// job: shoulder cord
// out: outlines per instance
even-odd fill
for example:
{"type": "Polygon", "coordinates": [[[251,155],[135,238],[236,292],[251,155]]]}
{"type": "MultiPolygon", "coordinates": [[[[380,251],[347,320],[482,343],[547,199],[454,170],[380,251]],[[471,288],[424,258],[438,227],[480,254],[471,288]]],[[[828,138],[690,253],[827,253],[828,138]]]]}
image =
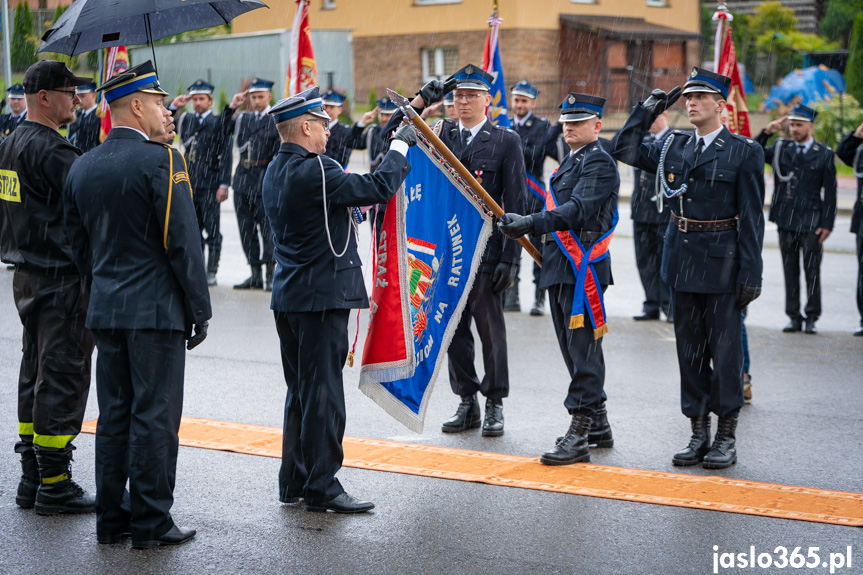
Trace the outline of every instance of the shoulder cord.
{"type": "Polygon", "coordinates": [[[776,143],[774,153],[774,158],[772,166],[776,177],[780,182],[788,182],[793,178],[794,174],[793,169],[790,174],[782,174],[779,167],[784,140],[780,138],[776,143]]]}
{"type": "Polygon", "coordinates": [[[853,166],[853,173],[856,178],[863,178],[863,173],[859,172],[857,168],[860,164],[861,152],[863,152],[863,143],[856,149],[855,156],[853,166]]]}
{"type": "MultiPolygon", "coordinates": [[[[350,228],[346,237],[346,243],[341,253],[337,253],[333,245],[328,222],[328,211],[326,199],[326,178],[323,163],[319,154],[317,157],[321,169],[322,179],[322,190],[323,208],[326,232],[329,246],[333,254],[336,258],[342,257],[346,252],[348,248],[350,239],[350,228]]],[[[357,226],[350,214],[350,209],[349,212],[349,224],[353,227],[355,232],[357,226]]]]}

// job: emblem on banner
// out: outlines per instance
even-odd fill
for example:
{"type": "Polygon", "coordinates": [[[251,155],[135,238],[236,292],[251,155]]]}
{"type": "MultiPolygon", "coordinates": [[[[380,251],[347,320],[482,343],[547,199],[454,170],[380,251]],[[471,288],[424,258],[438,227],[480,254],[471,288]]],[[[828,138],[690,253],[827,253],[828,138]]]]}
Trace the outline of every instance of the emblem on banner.
{"type": "Polygon", "coordinates": [[[436,245],[419,239],[407,237],[408,255],[408,270],[410,310],[414,340],[420,342],[427,327],[429,310],[430,310],[440,267],[440,263],[435,254],[436,245]]]}

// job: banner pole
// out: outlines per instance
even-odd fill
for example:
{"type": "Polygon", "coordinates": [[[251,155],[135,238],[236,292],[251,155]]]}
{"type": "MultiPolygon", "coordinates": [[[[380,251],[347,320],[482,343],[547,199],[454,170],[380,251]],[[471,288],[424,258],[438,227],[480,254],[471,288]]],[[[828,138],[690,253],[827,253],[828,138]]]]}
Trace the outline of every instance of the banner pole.
{"type": "MultiPolygon", "coordinates": [[[[494,215],[501,219],[506,213],[484,189],[470,172],[441,140],[409,104],[405,98],[394,91],[388,89],[388,93],[393,101],[400,104],[400,109],[404,112],[405,116],[424,137],[432,143],[445,159],[449,162],[494,215]]],[[[516,241],[528,252],[538,265],[542,266],[542,256],[529,240],[523,236],[516,241]]]]}

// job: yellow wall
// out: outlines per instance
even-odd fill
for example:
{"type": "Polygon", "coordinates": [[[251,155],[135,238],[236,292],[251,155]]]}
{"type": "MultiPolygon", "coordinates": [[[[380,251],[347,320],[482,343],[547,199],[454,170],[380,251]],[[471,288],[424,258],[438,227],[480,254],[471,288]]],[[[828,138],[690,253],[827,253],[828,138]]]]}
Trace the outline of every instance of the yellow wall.
{"type": "MultiPolygon", "coordinates": [[[[492,0],[464,0],[456,4],[417,6],[414,0],[335,0],[336,9],[323,9],[324,0],[311,0],[309,11],[310,24],[313,29],[349,29],[357,37],[473,30],[484,30],[492,8],[492,0]]],[[[593,4],[574,3],[570,0],[498,0],[500,16],[504,18],[503,28],[559,29],[559,14],[639,17],[653,23],[691,32],[700,32],[700,4],[698,0],[666,0],[667,7],[648,7],[645,0],[598,0],[593,4]]],[[[291,27],[295,8],[295,0],[264,0],[271,8],[255,10],[234,20],[232,28],[235,33],[253,32],[291,27]]]]}

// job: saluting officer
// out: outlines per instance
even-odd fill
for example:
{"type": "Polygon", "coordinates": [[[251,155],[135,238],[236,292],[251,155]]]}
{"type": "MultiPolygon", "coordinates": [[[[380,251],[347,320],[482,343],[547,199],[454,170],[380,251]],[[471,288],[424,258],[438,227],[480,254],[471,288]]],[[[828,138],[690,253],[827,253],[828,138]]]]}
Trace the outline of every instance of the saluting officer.
{"type": "MultiPolygon", "coordinates": [[[[251,276],[233,288],[238,289],[272,289],[274,266],[272,232],[265,214],[261,197],[263,178],[267,167],[278,151],[279,138],[274,121],[268,113],[273,82],[255,77],[247,90],[234,96],[228,108],[235,110],[247,102],[248,110],[237,115],[233,129],[234,143],[239,153],[239,163],[233,176],[234,203],[244,252],[251,269],[251,276]],[[266,265],[266,281],[262,275],[262,265],[266,265]]],[[[232,153],[225,153],[223,162],[232,163],[232,153]]]]}
{"type": "Polygon", "coordinates": [[[858,272],[856,296],[858,310],[860,315],[860,321],[859,328],[854,332],[854,336],[863,336],[863,152],[863,123],[855,131],[847,135],[840,143],[837,149],[837,154],[843,162],[852,167],[857,180],[857,197],[853,209],[851,224],[851,232],[856,234],[856,243],[858,263],[858,272]]]}
{"type": "Polygon", "coordinates": [[[277,269],[271,303],[280,340],[282,361],[287,389],[285,408],[282,463],[279,474],[279,500],[286,503],[306,502],[308,511],[365,512],[375,507],[371,502],[360,501],[348,494],[335,477],[343,461],[342,442],[346,417],[342,373],[349,349],[347,329],[350,309],[369,308],[358,251],[353,207],[387,202],[397,191],[410,169],[406,156],[409,146],[417,142],[412,126],[404,126],[396,132],[389,150],[373,174],[347,174],[338,163],[323,155],[327,145],[329,118],[324,110],[317,86],[278,103],[269,112],[275,119],[282,142],[277,156],[268,168],[263,187],[264,205],[275,235],[277,269]]]}
{"type": "MultiPolygon", "coordinates": [[[[667,319],[671,322],[670,301],[670,290],[661,278],[661,268],[664,240],[669,218],[668,203],[659,198],[655,174],[634,168],[634,189],[630,200],[636,263],[645,295],[641,314],[632,318],[638,321],[660,319],[660,310],[665,314],[667,319]]],[[[662,141],[669,132],[667,111],[656,117],[642,143],[649,144],[655,141],[662,141]]]]}
{"type": "Polygon", "coordinates": [[[665,197],[671,203],[671,219],[666,233],[662,267],[663,279],[672,290],[672,311],[681,381],[681,405],[683,414],[691,420],[692,435],[689,445],[671,458],[674,465],[686,466],[702,463],[705,468],[726,468],[737,461],[735,442],[738,412],[744,403],[742,378],[741,311],[760,294],[762,281],[763,203],[764,196],[763,151],[755,141],[731,133],[720,122],[731,82],[730,78],[699,68],[694,68],[683,89],[689,120],[695,127],[695,134],[675,130],[663,142],[643,143],[643,138],[656,118],[682,95],[679,86],[667,93],[657,90],[635,108],[613,142],[615,158],[649,173],[658,173],[665,197]],[[710,443],[710,411],[719,415],[716,435],[710,443]]]}
{"type": "Polygon", "coordinates": [[[74,440],[80,432],[90,387],[93,337],[85,325],[88,297],[87,278],[77,270],[63,224],[63,188],[66,176],[81,152],[58,133],[60,126],[74,121],[77,98],[74,87],[89,82],[90,78],[76,77],[61,61],[42,60],[29,67],[25,74],[23,88],[32,114],[0,145],[0,169],[3,179],[0,195],[1,222],[0,251],[3,260],[14,264],[13,297],[23,328],[23,351],[18,383],[18,440],[14,452],[21,454],[22,474],[16,497],[17,506],[36,509],[38,514],[82,513],[95,511],[95,499],[72,479],[71,465],[74,440]]]}
{"type": "MultiPolygon", "coordinates": [[[[545,200],[540,190],[535,187],[538,183],[544,190],[545,185],[544,172],[544,161],[549,152],[549,133],[551,126],[548,120],[533,113],[537,102],[538,90],[526,80],[522,80],[511,88],[513,116],[511,120],[513,130],[519,135],[522,143],[526,173],[535,179],[527,185],[526,204],[527,214],[539,213],[544,208],[545,200]]],[[[540,281],[540,266],[534,261],[533,266],[533,281],[535,285],[535,295],[534,302],[529,315],[538,316],[544,315],[545,299],[545,290],[539,287],[540,281]]],[[[513,284],[507,291],[505,303],[505,311],[520,311],[519,294],[519,274],[517,273],[513,284]]],[[[538,236],[531,235],[530,240],[541,254],[542,246],[538,236]]],[[[551,156],[557,159],[556,153],[551,156]]]]}
{"type": "Polygon", "coordinates": [[[777,223],[785,283],[785,311],[791,321],[782,331],[787,333],[800,331],[805,319],[805,334],[817,333],[815,324],[821,313],[820,267],[823,253],[822,245],[832,231],[836,212],[837,184],[833,150],[815,141],[812,135],[817,111],[798,104],[788,116],[769,123],[755,139],[764,149],[765,161],[774,167],[774,191],[768,220],[777,223]],[[801,251],[808,297],[804,308],[805,318],[800,313],[800,257],[801,251]],[[770,146],[766,146],[770,136],[778,132],[787,121],[791,139],[780,138],[770,146]]]}
{"type": "Polygon", "coordinates": [[[0,142],[4,139],[20,125],[27,118],[27,106],[23,84],[17,83],[6,89],[8,104],[10,109],[10,113],[0,115],[0,142]]]}
{"type": "Polygon", "coordinates": [[[96,84],[91,82],[76,88],[76,92],[80,101],[79,110],[75,122],[68,126],[67,135],[70,142],[86,153],[100,144],[101,120],[96,112],[97,105],[96,84]]]}
{"type": "MultiPolygon", "coordinates": [[[[450,434],[482,426],[482,436],[500,436],[504,433],[503,400],[509,394],[509,378],[505,321],[503,309],[505,290],[511,285],[517,269],[521,248],[517,242],[506,238],[496,228],[488,242],[464,310],[448,351],[450,381],[453,392],[462,398],[454,416],[443,423],[442,431],[450,434]],[[471,333],[471,321],[475,321],[481,342],[485,375],[478,379],[474,363],[474,339],[471,333]],[[477,391],[486,397],[485,415],[483,419],[476,396],[477,391]]],[[[459,120],[442,119],[434,126],[441,140],[476,178],[489,195],[505,210],[519,213],[524,211],[526,179],[521,142],[516,133],[511,130],[495,126],[486,116],[486,110],[491,102],[490,90],[493,77],[475,65],[467,64],[444,83],[434,79],[425,85],[410,104],[419,112],[440,101],[446,92],[455,87],[454,98],[459,120]]],[[[384,131],[393,129],[401,120],[404,113],[397,111],[384,131]]]]}
{"type": "Polygon", "coordinates": [[[444,117],[457,121],[458,121],[458,112],[455,106],[453,92],[448,92],[450,93],[445,94],[443,101],[444,111],[444,117]]]}
{"type": "Polygon", "coordinates": [[[346,96],[340,92],[330,89],[322,95],[323,104],[326,112],[331,119],[329,125],[330,135],[327,142],[326,154],[340,164],[343,169],[347,169],[352,151],[362,143],[363,128],[356,124],[352,126],[339,122],[339,118],[343,111],[346,96]]]}
{"type": "Polygon", "coordinates": [[[607,331],[602,293],[613,283],[608,245],[615,225],[620,182],[616,162],[598,141],[605,98],[571,92],[560,105],[564,139],[571,150],[551,180],[544,211],[524,216],[508,213],[505,221],[498,224],[504,234],[514,239],[529,233],[540,236],[544,245],[540,287],[549,290],[549,305],[558,342],[571,378],[564,404],[572,418],[569,429],[540,460],[546,465],[562,465],[590,460],[589,444],[594,443],[601,447],[612,447],[613,441],[605,407],[605,368],[601,338],[607,331]],[[577,286],[585,286],[577,293],[577,286]]]}
{"type": "Polygon", "coordinates": [[[96,431],[97,533],[98,543],[111,544],[131,536],[134,549],[182,544],[195,536],[195,530],[178,527],[171,516],[178,449],[178,432],[182,413],[186,338],[190,350],[205,339],[211,308],[202,255],[189,178],[180,152],[163,142],[167,112],[161,99],[168,94],[161,88],[152,63],[148,61],[115,76],[100,87],[111,111],[113,127],[104,143],[75,161],[65,186],[66,225],[78,267],[93,280],[86,324],[93,332],[98,350],[97,371],[99,418],[96,431]]]}
{"type": "Polygon", "coordinates": [[[202,249],[206,248],[208,252],[207,267],[207,283],[212,286],[217,284],[216,274],[219,266],[222,238],[220,231],[220,203],[227,199],[227,188],[220,186],[228,176],[224,170],[231,162],[226,158],[230,153],[229,141],[220,130],[222,118],[212,113],[214,86],[200,79],[188,87],[188,95],[181,95],[174,99],[173,106],[179,109],[189,100],[193,102],[194,113],[183,113],[178,120],[178,132],[187,163],[190,181],[194,194],[194,203],[199,227],[202,233],[206,232],[206,237],[201,236],[202,249]]]}

